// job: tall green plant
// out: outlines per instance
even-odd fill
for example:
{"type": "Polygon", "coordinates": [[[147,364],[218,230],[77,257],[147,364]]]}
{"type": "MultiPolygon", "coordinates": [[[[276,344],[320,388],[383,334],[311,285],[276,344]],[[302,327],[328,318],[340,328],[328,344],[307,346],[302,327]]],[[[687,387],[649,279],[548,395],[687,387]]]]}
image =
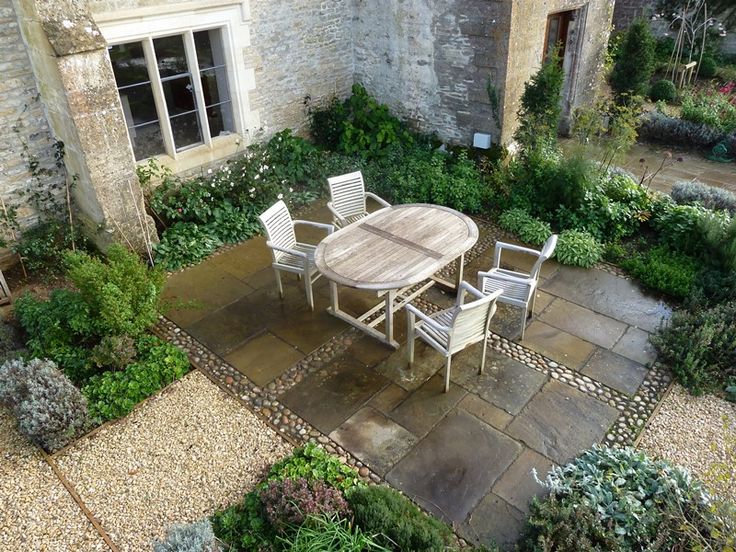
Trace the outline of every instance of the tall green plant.
{"type": "Polygon", "coordinates": [[[625,103],[627,96],[645,96],[649,90],[649,84],[655,68],[656,58],[655,49],[656,43],[647,21],[639,18],[631,25],[621,46],[619,55],[610,79],[611,85],[618,99],[625,103]]]}

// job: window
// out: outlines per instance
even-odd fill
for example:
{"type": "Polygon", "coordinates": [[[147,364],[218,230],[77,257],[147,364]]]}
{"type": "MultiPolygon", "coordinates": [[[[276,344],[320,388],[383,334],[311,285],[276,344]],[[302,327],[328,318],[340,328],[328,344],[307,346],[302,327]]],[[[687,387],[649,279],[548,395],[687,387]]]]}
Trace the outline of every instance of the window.
{"type": "Polygon", "coordinates": [[[232,102],[228,80],[228,74],[221,29],[216,28],[180,34],[148,38],[137,41],[117,44],[108,48],[126,122],[136,161],[164,153],[174,156],[178,152],[203,144],[211,144],[212,138],[235,132],[232,102]]]}
{"type": "Polygon", "coordinates": [[[568,35],[570,24],[574,17],[574,11],[555,13],[548,16],[545,40],[545,59],[549,58],[556,47],[561,61],[564,60],[567,46],[568,35]]]}

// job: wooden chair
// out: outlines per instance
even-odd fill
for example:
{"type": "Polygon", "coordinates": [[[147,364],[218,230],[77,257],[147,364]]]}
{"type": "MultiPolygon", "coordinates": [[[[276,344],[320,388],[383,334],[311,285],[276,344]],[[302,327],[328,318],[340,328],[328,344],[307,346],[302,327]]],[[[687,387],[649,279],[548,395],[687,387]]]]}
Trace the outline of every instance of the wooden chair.
{"type": "Polygon", "coordinates": [[[478,272],[478,286],[482,292],[488,294],[493,293],[502,288],[504,292],[499,296],[498,301],[504,303],[523,308],[521,337],[523,341],[528,313],[533,313],[535,296],[542,264],[553,255],[557,243],[558,235],[552,235],[545,243],[541,251],[503,242],[497,242],[495,246],[493,266],[488,272],[478,272]],[[531,255],[537,258],[529,273],[508,270],[500,268],[501,256],[503,250],[515,251],[531,255]]]}
{"type": "Polygon", "coordinates": [[[331,200],[327,205],[333,216],[333,222],[338,228],[342,228],[367,216],[366,198],[371,197],[383,207],[387,207],[391,205],[375,194],[366,191],[361,171],[357,171],[339,176],[328,178],[331,200]]]}
{"type": "Polygon", "coordinates": [[[279,294],[283,299],[283,288],[281,278],[281,271],[290,272],[304,277],[305,288],[307,299],[310,309],[314,310],[314,302],[312,284],[322,275],[317,271],[314,261],[315,245],[297,242],[294,227],[298,225],[307,225],[325,229],[328,235],[334,231],[333,225],[301,220],[293,220],[285,203],[280,200],[259,216],[267,236],[267,245],[271,249],[273,261],[272,265],[275,273],[279,294]]]}
{"type": "Polygon", "coordinates": [[[407,354],[410,368],[414,359],[414,342],[417,336],[444,355],[446,359],[444,392],[449,390],[451,363],[453,354],[472,344],[483,341],[482,355],[479,373],[484,369],[490,321],[496,310],[496,300],[504,290],[499,290],[487,296],[466,282],[460,282],[455,306],[430,315],[425,314],[410,304],[406,305],[408,315],[407,354]],[[465,293],[475,296],[475,301],[464,303],[465,293]],[[419,322],[414,321],[418,318],[419,322]]]}

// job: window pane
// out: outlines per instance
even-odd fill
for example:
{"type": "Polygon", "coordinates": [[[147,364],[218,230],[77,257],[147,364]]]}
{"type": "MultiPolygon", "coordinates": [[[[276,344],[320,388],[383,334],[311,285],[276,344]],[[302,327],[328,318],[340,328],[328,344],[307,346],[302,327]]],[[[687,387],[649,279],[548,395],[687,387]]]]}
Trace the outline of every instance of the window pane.
{"type": "Polygon", "coordinates": [[[224,65],[225,59],[222,44],[220,29],[212,29],[205,31],[201,31],[193,33],[199,68],[204,69],[224,65]]]}
{"type": "Polygon", "coordinates": [[[159,122],[157,121],[144,125],[128,129],[131,142],[136,160],[144,159],[164,153],[165,149],[159,122]]]}
{"type": "Polygon", "coordinates": [[[146,83],[121,89],[119,93],[126,121],[127,127],[129,127],[159,120],[150,83],[146,83]]]}
{"type": "Polygon", "coordinates": [[[163,89],[169,116],[175,115],[192,111],[196,109],[196,102],[192,82],[189,76],[181,77],[161,82],[163,89]]]}
{"type": "Polygon", "coordinates": [[[162,79],[167,77],[189,73],[185,52],[183,37],[182,35],[176,35],[174,36],[165,37],[154,39],[153,41],[159,72],[162,79]]]}
{"type": "Polygon", "coordinates": [[[110,56],[116,82],[118,87],[122,87],[130,85],[150,81],[143,50],[142,42],[134,42],[112,46],[107,49],[110,56]]]}
{"type": "Polygon", "coordinates": [[[230,100],[228,86],[227,72],[224,67],[202,70],[200,73],[205,102],[207,106],[223,102],[230,100]]]}
{"type": "Polygon", "coordinates": [[[234,127],[232,117],[232,103],[229,101],[220,105],[207,108],[207,118],[211,136],[216,137],[222,134],[228,134],[233,131],[234,127]]]}
{"type": "Polygon", "coordinates": [[[181,115],[169,118],[174,138],[175,146],[178,151],[186,147],[202,143],[202,140],[199,123],[198,114],[195,112],[181,115]]]}

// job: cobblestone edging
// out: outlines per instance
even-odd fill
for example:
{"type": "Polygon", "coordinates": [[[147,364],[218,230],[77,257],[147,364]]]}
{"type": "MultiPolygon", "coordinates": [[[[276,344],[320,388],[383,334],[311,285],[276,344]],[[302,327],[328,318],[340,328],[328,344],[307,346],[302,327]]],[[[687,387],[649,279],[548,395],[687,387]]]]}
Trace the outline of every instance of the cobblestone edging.
{"type": "MultiPolygon", "coordinates": [[[[255,385],[228,363],[209,350],[170,320],[160,317],[155,327],[157,333],[167,340],[185,351],[194,365],[223,388],[243,402],[253,411],[259,414],[280,434],[296,445],[312,442],[321,444],[328,452],[337,456],[345,463],[355,468],[364,480],[380,483],[382,479],[351,454],[287,408],[277,400],[276,395],[282,393],[289,384],[294,385],[303,378],[304,372],[296,368],[305,363],[306,358],[290,369],[291,379],[283,378],[281,385],[274,382],[265,389],[255,385]]],[[[318,370],[325,355],[332,354],[347,347],[342,339],[348,340],[348,344],[352,342],[350,337],[335,336],[332,340],[310,355],[309,370],[318,370]]]]}

